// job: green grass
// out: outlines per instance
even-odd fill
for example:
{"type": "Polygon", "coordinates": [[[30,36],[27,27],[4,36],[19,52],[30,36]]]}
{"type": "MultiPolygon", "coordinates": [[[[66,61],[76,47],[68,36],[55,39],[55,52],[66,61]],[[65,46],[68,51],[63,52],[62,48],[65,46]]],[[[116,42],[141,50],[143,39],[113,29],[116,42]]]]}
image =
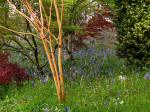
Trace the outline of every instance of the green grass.
{"type": "Polygon", "coordinates": [[[134,66],[125,66],[124,60],[118,58],[117,56],[113,55],[104,56],[105,52],[101,52],[101,49],[95,53],[91,53],[92,55],[85,56],[81,56],[81,54],[77,55],[76,60],[72,63],[73,62],[64,61],[63,65],[65,72],[64,74],[67,75],[65,81],[66,98],[66,102],[62,103],[58,102],[55,88],[54,83],[52,79],[47,83],[43,84],[37,79],[34,88],[32,85],[32,81],[28,81],[24,82],[22,87],[18,87],[14,84],[7,86],[0,86],[0,112],[150,112],[150,80],[144,80],[144,73],[149,73],[149,69],[140,69],[134,66]],[[124,77],[127,79],[124,81],[120,80],[119,75],[124,77]],[[102,54],[100,57],[98,53],[102,54]],[[71,75],[75,74],[75,77],[71,75]]]}
{"type": "Polygon", "coordinates": [[[94,79],[87,80],[83,79],[82,78],[75,81],[66,81],[66,91],[67,89],[66,98],[66,102],[62,103],[58,103],[54,85],[52,81],[50,81],[46,84],[42,84],[38,81],[36,82],[36,86],[34,87],[31,86],[31,82],[25,82],[23,87],[15,87],[15,85],[13,85],[8,89],[7,93],[2,101],[0,101],[0,112],[46,112],[45,109],[47,109],[51,112],[65,112],[65,108],[68,108],[69,112],[150,112],[150,81],[143,78],[143,76],[128,75],[127,77],[126,75],[126,80],[124,81],[119,80],[117,76],[113,78],[114,77],[105,78],[107,77],[98,77],[94,79]]]}

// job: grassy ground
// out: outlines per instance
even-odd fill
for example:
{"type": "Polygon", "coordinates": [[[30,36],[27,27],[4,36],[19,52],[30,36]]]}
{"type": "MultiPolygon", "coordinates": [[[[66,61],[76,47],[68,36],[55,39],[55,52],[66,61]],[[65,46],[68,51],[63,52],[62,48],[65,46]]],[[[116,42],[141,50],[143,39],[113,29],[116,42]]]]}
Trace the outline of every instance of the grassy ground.
{"type": "Polygon", "coordinates": [[[149,80],[145,80],[143,77],[139,76],[130,76],[130,75],[123,79],[123,80],[118,77],[113,78],[113,77],[108,78],[104,77],[97,77],[97,78],[92,80],[92,79],[89,80],[81,79],[77,81],[66,81],[67,98],[66,102],[62,103],[58,103],[57,100],[53,83],[50,80],[49,82],[45,84],[41,84],[40,80],[36,82],[34,88],[31,83],[32,82],[25,82],[24,86],[22,87],[10,86],[10,88],[7,92],[4,99],[0,101],[0,112],[149,112],[150,110],[150,82],[149,80]]]}
{"type": "Polygon", "coordinates": [[[66,102],[62,103],[58,103],[57,100],[56,91],[52,80],[46,83],[40,82],[42,81],[37,80],[33,84],[33,81],[25,82],[22,87],[18,87],[14,84],[9,86],[0,86],[0,112],[150,112],[150,80],[144,79],[144,75],[150,71],[146,70],[141,71],[141,70],[135,67],[131,66],[125,66],[124,61],[115,56],[115,52],[109,49],[97,48],[98,49],[91,48],[91,49],[79,51],[76,55],[75,53],[76,60],[73,62],[63,62],[65,78],[66,98],[66,102]]]}

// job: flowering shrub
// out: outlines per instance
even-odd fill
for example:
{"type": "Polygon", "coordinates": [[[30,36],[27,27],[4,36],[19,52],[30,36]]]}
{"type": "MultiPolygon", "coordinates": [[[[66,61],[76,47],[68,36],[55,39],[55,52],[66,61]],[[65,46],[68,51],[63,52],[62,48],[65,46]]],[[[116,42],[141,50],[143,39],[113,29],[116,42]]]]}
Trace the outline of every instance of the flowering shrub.
{"type": "Polygon", "coordinates": [[[30,79],[29,78],[29,77],[25,70],[19,67],[19,65],[10,63],[8,59],[9,55],[8,53],[0,53],[0,84],[8,84],[14,81],[18,84],[19,84],[24,80],[30,79]]]}

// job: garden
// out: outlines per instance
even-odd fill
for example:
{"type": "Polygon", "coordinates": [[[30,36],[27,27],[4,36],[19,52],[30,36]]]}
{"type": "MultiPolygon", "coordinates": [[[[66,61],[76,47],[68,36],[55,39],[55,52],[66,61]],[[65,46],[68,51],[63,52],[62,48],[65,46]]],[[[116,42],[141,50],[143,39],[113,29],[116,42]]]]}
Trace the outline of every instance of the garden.
{"type": "Polygon", "coordinates": [[[150,6],[150,0],[90,0],[0,0],[0,112],[150,112],[150,6]]]}

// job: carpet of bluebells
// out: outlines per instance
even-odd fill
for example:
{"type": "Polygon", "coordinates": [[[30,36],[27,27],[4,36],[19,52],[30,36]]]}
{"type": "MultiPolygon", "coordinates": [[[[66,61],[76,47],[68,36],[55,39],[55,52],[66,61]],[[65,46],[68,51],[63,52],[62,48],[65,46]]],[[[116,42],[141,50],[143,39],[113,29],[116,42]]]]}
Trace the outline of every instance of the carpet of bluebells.
{"type": "MultiPolygon", "coordinates": [[[[14,84],[6,87],[4,87],[8,89],[2,89],[5,88],[0,86],[0,112],[150,112],[150,73],[149,69],[141,69],[131,65],[126,66],[125,61],[117,57],[115,52],[112,48],[98,47],[90,46],[92,47],[82,49],[74,52],[75,61],[63,61],[65,80],[66,96],[67,100],[63,103],[57,103],[57,96],[55,90],[54,84],[52,80],[48,80],[44,77],[40,78],[41,80],[33,80],[25,82],[22,87],[18,87],[14,84]]],[[[38,73],[33,71],[32,76],[36,77],[38,73]]],[[[46,72],[49,70],[47,69],[44,71],[46,72]]]]}
{"type": "Polygon", "coordinates": [[[68,74],[71,75],[75,76],[79,75],[87,78],[93,76],[95,77],[99,75],[113,75],[114,69],[113,71],[113,66],[119,66],[118,63],[113,63],[113,61],[115,61],[115,51],[110,49],[111,48],[104,49],[106,48],[97,49],[99,48],[91,48],[93,47],[87,49],[83,49],[74,53],[74,57],[76,57],[76,60],[71,62],[68,65],[68,62],[66,62],[67,64],[64,63],[64,68],[65,66],[64,73],[68,75],[68,74]],[[113,56],[114,60],[110,60],[111,56],[112,58],[113,56]]]}
{"type": "Polygon", "coordinates": [[[140,70],[141,69],[133,66],[128,66],[124,65],[126,64],[123,59],[119,59],[116,55],[116,54],[115,50],[111,48],[104,47],[98,46],[100,47],[91,46],[91,47],[79,50],[79,51],[74,52],[74,54],[75,60],[71,62],[65,61],[63,64],[64,68],[64,74],[65,74],[67,78],[69,74],[69,76],[73,77],[71,78],[75,78],[79,76],[84,77],[87,79],[93,77],[103,76],[110,77],[108,76],[114,77],[118,75],[126,75],[127,72],[134,72],[134,74],[139,75],[140,70]]]}

